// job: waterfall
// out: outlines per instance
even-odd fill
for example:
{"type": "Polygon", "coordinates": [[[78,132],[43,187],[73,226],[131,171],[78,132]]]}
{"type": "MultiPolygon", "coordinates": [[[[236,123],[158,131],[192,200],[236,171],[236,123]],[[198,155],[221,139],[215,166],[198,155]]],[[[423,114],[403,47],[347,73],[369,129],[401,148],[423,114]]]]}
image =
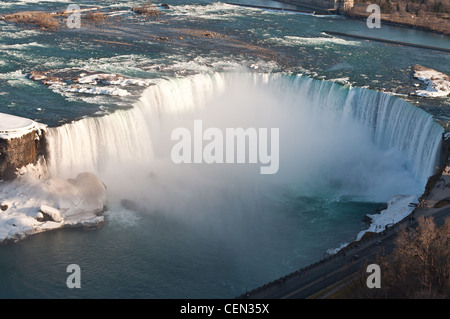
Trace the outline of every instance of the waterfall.
{"type": "Polygon", "coordinates": [[[53,175],[66,176],[71,176],[81,171],[90,171],[97,172],[109,162],[124,163],[131,161],[151,161],[154,156],[153,152],[151,132],[155,132],[159,126],[161,117],[199,107],[205,103],[209,96],[224,88],[222,75],[198,77],[164,81],[159,85],[148,88],[137,103],[130,110],[119,110],[107,116],[86,118],[54,128],[48,129],[48,146],[50,169],[53,175]]]}
{"type": "Polygon", "coordinates": [[[401,99],[390,95],[362,88],[349,88],[331,82],[315,80],[307,77],[281,74],[233,73],[212,73],[168,80],[163,80],[159,83],[146,89],[137,103],[130,110],[119,110],[109,115],[82,119],[59,127],[48,128],[48,140],[49,166],[52,174],[66,177],[73,176],[82,171],[92,171],[101,174],[103,169],[111,164],[150,163],[162,152],[158,145],[170,144],[170,139],[163,141],[159,140],[159,131],[169,122],[176,118],[182,118],[183,114],[208,108],[213,96],[226,95],[229,87],[255,88],[276,98],[280,103],[279,112],[293,112],[297,109],[304,109],[303,113],[320,117],[325,112],[337,122],[350,119],[363,126],[373,143],[382,150],[397,149],[403,156],[403,164],[423,186],[433,171],[438,159],[443,129],[434,122],[431,115],[401,99]]]}

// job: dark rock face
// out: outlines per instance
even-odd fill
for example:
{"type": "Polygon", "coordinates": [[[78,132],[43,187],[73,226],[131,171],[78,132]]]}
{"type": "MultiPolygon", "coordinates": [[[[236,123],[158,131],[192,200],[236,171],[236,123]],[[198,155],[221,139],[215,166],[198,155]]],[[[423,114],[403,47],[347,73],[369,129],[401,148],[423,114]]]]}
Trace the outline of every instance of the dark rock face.
{"type": "Polygon", "coordinates": [[[40,213],[42,216],[41,218],[37,218],[38,221],[51,221],[56,222],[58,223],[62,221],[61,212],[55,208],[43,205],[40,209],[40,213]]]}
{"type": "Polygon", "coordinates": [[[36,130],[24,135],[19,138],[7,139],[0,139],[0,180],[13,180],[16,176],[16,170],[31,163],[36,163],[39,156],[46,156],[46,148],[45,133],[43,130],[39,131],[36,130]]]}
{"type": "Polygon", "coordinates": [[[450,132],[448,131],[443,134],[443,151],[444,161],[442,162],[446,162],[450,156],[450,132]]]}

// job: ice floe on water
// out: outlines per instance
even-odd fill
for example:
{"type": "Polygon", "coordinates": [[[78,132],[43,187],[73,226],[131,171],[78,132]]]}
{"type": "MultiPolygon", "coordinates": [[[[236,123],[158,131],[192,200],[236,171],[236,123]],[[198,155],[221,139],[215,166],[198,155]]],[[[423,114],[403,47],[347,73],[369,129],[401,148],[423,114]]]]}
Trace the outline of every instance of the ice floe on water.
{"type": "Polygon", "coordinates": [[[448,75],[433,69],[420,66],[417,65],[413,67],[413,78],[423,83],[421,84],[416,82],[415,85],[420,88],[413,93],[418,96],[427,97],[447,97],[450,93],[450,78],[448,75]]]}

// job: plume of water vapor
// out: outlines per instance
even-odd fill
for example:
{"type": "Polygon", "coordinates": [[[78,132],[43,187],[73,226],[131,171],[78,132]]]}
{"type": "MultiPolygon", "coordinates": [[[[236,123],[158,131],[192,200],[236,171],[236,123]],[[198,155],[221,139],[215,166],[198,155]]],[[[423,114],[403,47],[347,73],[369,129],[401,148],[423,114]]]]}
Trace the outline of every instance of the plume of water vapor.
{"type": "Polygon", "coordinates": [[[272,211],[286,205],[285,194],[330,198],[352,198],[365,201],[387,201],[395,194],[418,194],[422,192],[427,177],[431,174],[438,152],[442,130],[428,114],[397,98],[362,89],[349,89],[330,82],[318,81],[298,76],[239,73],[215,73],[170,80],[148,88],[133,109],[120,111],[100,118],[89,118],[48,130],[51,174],[71,176],[81,171],[92,171],[98,174],[108,187],[109,201],[117,205],[125,199],[129,208],[150,214],[182,220],[218,236],[230,238],[243,232],[240,228],[251,229],[252,220],[258,219],[263,211],[272,211]],[[174,164],[170,156],[174,143],[171,139],[171,133],[175,128],[184,127],[193,132],[193,122],[202,119],[203,128],[214,127],[225,132],[226,128],[280,128],[280,160],[278,173],[273,175],[259,175],[259,164],[174,164]]]}

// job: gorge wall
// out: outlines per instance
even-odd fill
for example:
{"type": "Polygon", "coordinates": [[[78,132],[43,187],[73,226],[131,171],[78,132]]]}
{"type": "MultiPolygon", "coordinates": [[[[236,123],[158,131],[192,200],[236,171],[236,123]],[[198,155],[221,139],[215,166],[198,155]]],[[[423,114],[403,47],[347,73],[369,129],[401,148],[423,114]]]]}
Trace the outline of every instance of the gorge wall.
{"type": "Polygon", "coordinates": [[[31,163],[35,163],[39,156],[45,156],[46,152],[46,147],[45,130],[37,129],[18,137],[14,138],[0,138],[0,180],[10,180],[16,178],[16,170],[31,163]]]}

